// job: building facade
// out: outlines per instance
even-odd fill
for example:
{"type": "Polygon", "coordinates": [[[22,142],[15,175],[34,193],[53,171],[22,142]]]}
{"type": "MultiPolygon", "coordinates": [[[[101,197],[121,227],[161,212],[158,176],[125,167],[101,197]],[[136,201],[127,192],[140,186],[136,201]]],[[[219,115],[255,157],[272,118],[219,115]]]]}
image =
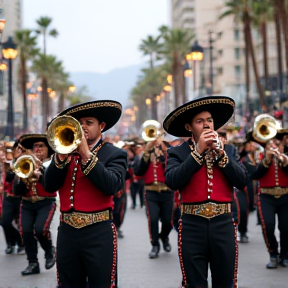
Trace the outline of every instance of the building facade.
{"type": "MultiPolygon", "coordinates": [[[[8,37],[13,36],[15,31],[22,28],[22,0],[2,0],[0,3],[0,18],[6,20],[6,24],[2,34],[0,36],[2,43],[7,41],[8,37]]],[[[12,62],[13,71],[12,80],[12,86],[14,113],[14,121],[16,129],[22,125],[22,110],[23,102],[21,97],[18,73],[19,67],[19,56],[12,62]]],[[[4,71],[0,71],[1,75],[0,76],[0,88],[1,86],[0,93],[0,137],[3,138],[3,130],[1,128],[6,126],[7,117],[8,89],[8,70],[4,71]]]]}

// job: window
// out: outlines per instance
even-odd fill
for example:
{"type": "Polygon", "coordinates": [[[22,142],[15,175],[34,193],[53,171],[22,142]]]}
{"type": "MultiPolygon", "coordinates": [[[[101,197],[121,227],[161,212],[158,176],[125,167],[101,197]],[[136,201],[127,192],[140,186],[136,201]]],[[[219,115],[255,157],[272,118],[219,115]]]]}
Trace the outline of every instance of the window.
{"type": "Polygon", "coordinates": [[[235,55],[235,59],[239,60],[240,58],[240,48],[235,48],[234,51],[235,55]]]}
{"type": "Polygon", "coordinates": [[[240,39],[240,33],[239,29],[235,29],[234,32],[234,40],[239,41],[240,39]]]}
{"type": "Polygon", "coordinates": [[[235,76],[238,80],[241,76],[241,68],[238,64],[236,67],[235,65],[235,76]]]}
{"type": "Polygon", "coordinates": [[[222,75],[223,73],[223,67],[218,67],[217,71],[218,69],[218,75],[222,75]]]}
{"type": "Polygon", "coordinates": [[[223,55],[223,50],[218,50],[218,57],[222,57],[223,55]]]}
{"type": "Polygon", "coordinates": [[[222,32],[218,32],[217,37],[219,39],[223,38],[222,37],[222,32]]]}

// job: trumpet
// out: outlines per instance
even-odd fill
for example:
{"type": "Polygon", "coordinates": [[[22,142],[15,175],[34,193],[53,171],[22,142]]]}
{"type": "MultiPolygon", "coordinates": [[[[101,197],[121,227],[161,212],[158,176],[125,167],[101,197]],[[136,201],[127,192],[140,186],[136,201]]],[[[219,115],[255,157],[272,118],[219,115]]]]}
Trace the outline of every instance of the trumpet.
{"type": "Polygon", "coordinates": [[[79,122],[75,118],[71,116],[64,115],[55,118],[50,125],[47,130],[47,140],[50,146],[56,153],[63,154],[67,154],[71,153],[76,150],[80,143],[82,139],[83,135],[83,131],[81,126],[79,122]]]}
{"type": "Polygon", "coordinates": [[[146,120],[142,125],[142,137],[144,141],[148,142],[153,141],[160,137],[164,135],[164,131],[161,129],[161,125],[158,121],[154,120],[146,120]]]}
{"type": "Polygon", "coordinates": [[[26,179],[32,176],[36,168],[36,162],[32,156],[30,155],[22,155],[17,159],[15,163],[11,165],[12,167],[12,169],[18,177],[26,179]]]}

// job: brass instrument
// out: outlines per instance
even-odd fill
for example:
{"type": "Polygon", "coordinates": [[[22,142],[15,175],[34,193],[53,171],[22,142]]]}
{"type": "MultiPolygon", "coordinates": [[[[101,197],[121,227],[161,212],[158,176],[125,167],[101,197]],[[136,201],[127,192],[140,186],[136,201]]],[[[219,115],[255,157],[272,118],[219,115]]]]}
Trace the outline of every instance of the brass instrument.
{"type": "Polygon", "coordinates": [[[81,126],[79,122],[75,118],[71,116],[64,115],[55,118],[52,122],[48,128],[47,133],[47,139],[50,146],[56,153],[63,154],[68,154],[76,150],[82,139],[83,135],[83,131],[81,126]]]}
{"type": "Polygon", "coordinates": [[[256,117],[254,121],[252,135],[255,140],[256,141],[260,143],[265,143],[272,139],[276,136],[278,128],[279,129],[280,129],[280,125],[275,118],[268,114],[261,114],[256,117]]]}
{"type": "Polygon", "coordinates": [[[155,120],[146,120],[142,125],[142,137],[144,141],[148,142],[153,141],[160,137],[164,134],[164,132],[159,122],[155,120]]]}
{"type": "Polygon", "coordinates": [[[20,177],[25,179],[31,177],[33,174],[36,168],[36,163],[34,159],[31,155],[21,155],[12,166],[12,168],[16,175],[20,177]]]}

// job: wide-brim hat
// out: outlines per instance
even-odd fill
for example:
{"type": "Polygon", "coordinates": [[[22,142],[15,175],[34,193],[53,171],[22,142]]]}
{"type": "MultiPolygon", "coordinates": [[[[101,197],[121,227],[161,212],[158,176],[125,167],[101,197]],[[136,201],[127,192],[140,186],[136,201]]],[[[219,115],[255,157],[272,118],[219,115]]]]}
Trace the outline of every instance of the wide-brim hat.
{"type": "Polygon", "coordinates": [[[288,134],[288,128],[282,128],[277,130],[277,134],[276,134],[275,138],[281,141],[283,140],[284,136],[287,136],[288,134]]]}
{"type": "Polygon", "coordinates": [[[184,124],[190,123],[193,118],[198,114],[204,111],[207,111],[211,113],[214,123],[214,129],[217,130],[221,127],[227,123],[234,113],[235,103],[233,99],[229,97],[225,96],[208,96],[200,98],[188,102],[177,108],[168,115],[163,122],[163,127],[166,132],[174,136],[179,137],[191,137],[191,132],[187,131],[184,124]]]}
{"type": "Polygon", "coordinates": [[[73,117],[78,120],[85,117],[95,117],[100,123],[105,122],[106,124],[102,132],[106,131],[112,127],[117,123],[121,116],[122,110],[122,106],[119,102],[112,100],[99,100],[95,101],[92,101],[79,104],[70,107],[59,113],[56,117],[59,116],[68,115],[73,117]]]}
{"type": "Polygon", "coordinates": [[[246,135],[246,142],[254,142],[258,144],[263,147],[265,147],[267,142],[262,142],[254,138],[253,134],[253,130],[252,129],[248,131],[246,135]]]}
{"type": "Polygon", "coordinates": [[[48,148],[48,157],[55,153],[48,143],[47,136],[47,134],[23,134],[19,139],[19,144],[25,148],[25,149],[29,149],[32,150],[33,148],[33,144],[37,142],[44,142],[45,144],[48,148]]]}

